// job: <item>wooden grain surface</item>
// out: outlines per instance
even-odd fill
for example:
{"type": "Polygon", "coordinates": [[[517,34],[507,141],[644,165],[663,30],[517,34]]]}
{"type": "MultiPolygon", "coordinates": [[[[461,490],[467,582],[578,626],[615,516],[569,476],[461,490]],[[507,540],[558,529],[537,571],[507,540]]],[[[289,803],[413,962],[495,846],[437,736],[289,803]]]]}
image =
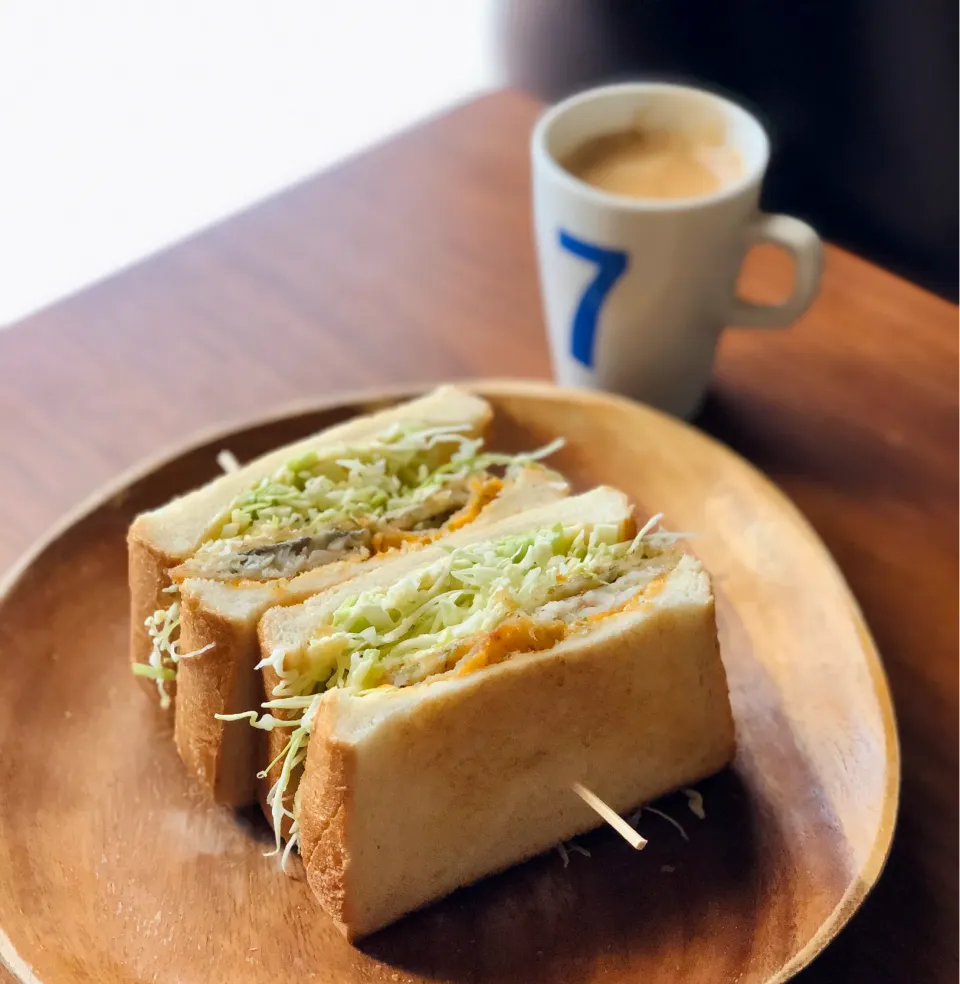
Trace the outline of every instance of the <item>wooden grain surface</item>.
{"type": "MultiPolygon", "coordinates": [[[[531,244],[526,140],[539,105],[520,94],[503,92],[463,107],[0,333],[0,504],[14,520],[0,528],[0,564],[7,565],[60,514],[123,468],[211,424],[355,386],[483,375],[545,376],[548,371],[531,244]]],[[[837,249],[829,249],[821,297],[801,323],[784,332],[729,332],[721,345],[712,399],[698,423],[758,464],[792,497],[833,551],[868,619],[894,689],[905,771],[899,827],[887,871],[861,913],[802,979],[806,981],[952,981],[957,961],[957,308],[837,249]]],[[[787,274],[779,256],[765,250],[752,257],[744,280],[751,294],[765,298],[784,290],[787,274]]]]}
{"type": "MultiPolygon", "coordinates": [[[[892,838],[900,774],[892,705],[876,651],[834,562],[798,512],[759,471],[701,432],[629,401],[527,381],[480,383],[495,412],[489,445],[511,452],[540,445],[559,432],[567,443],[550,461],[581,491],[605,483],[628,492],[644,519],[662,503],[669,528],[698,531],[692,546],[712,574],[722,655],[738,739],[732,766],[699,783],[707,816],[696,820],[682,795],[664,797],[635,821],[650,843],[640,855],[605,828],[580,837],[571,865],[552,851],[467,888],[351,946],[316,907],[302,878],[287,880],[261,851],[269,830],[255,811],[233,812],[214,807],[174,755],[168,719],[128,672],[126,528],[135,514],[217,474],[217,451],[228,446],[242,461],[328,426],[345,412],[336,406],[234,431],[157,465],[132,485],[104,492],[101,504],[52,541],[7,594],[0,586],[0,647],[10,664],[0,696],[0,746],[5,749],[0,810],[0,931],[0,957],[15,951],[44,984],[135,984],[147,977],[163,984],[273,983],[295,966],[298,979],[313,984],[627,984],[680,979],[690,984],[781,984],[832,939],[874,885],[892,838]]],[[[553,722],[553,752],[516,730],[521,707],[482,721],[492,758],[517,756],[512,765],[536,775],[569,741],[602,744],[591,703],[578,700],[585,666],[559,657],[541,668],[555,697],[539,711],[553,722]]],[[[659,712],[627,723],[640,765],[668,718],[689,716],[682,697],[647,694],[659,712]]],[[[654,671],[661,684],[694,671],[667,663],[654,671]]],[[[454,820],[463,808],[463,790],[449,798],[454,820]]],[[[590,684],[610,690],[611,682],[592,668],[590,684]]],[[[663,656],[655,645],[642,655],[651,667],[663,656]]],[[[635,684],[632,698],[644,702],[644,684],[635,684]]],[[[519,795],[507,779],[505,797],[519,795]]]]}

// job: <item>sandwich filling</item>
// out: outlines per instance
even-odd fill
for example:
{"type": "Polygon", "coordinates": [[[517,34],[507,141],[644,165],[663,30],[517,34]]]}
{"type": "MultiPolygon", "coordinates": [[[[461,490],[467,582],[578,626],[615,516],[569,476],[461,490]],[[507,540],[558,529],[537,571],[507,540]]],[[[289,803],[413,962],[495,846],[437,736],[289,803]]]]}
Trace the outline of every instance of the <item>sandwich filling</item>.
{"type": "Polygon", "coordinates": [[[386,588],[371,589],[348,598],[324,616],[310,638],[297,650],[278,650],[259,665],[271,667],[281,680],[258,712],[224,716],[225,720],[249,719],[254,726],[267,730],[292,729],[286,747],[260,777],[281,763],[280,773],[268,796],[279,850],[282,824],[292,821],[286,852],[297,842],[298,796],[289,792],[295,771],[304,763],[313,722],[324,693],[338,687],[360,696],[383,688],[400,688],[464,676],[521,654],[545,650],[605,617],[646,604],[678,561],[674,534],[655,531],[657,516],[635,535],[627,537],[617,525],[562,525],[462,547],[386,588]]]}
{"type": "MultiPolygon", "coordinates": [[[[170,573],[176,583],[190,576],[233,581],[265,581],[288,578],[335,561],[362,560],[374,554],[404,546],[425,544],[474,520],[519,468],[529,467],[558,448],[560,441],[528,454],[508,455],[483,451],[483,440],[465,435],[466,425],[422,427],[395,425],[359,447],[342,446],[313,451],[293,459],[240,495],[212,522],[194,556],[170,573]]],[[[180,600],[175,582],[170,588],[171,604],[153,613],[144,623],[153,643],[149,663],[134,665],[134,673],[156,679],[162,706],[169,706],[168,683],[175,679],[177,662],[194,654],[179,653],[180,600]]]]}

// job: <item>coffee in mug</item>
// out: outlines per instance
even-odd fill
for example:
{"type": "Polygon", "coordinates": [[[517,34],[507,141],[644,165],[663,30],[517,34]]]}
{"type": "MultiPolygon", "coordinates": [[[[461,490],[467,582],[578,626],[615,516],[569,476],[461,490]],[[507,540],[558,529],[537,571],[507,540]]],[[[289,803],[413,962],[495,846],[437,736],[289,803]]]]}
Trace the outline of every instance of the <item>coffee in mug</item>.
{"type": "Polygon", "coordinates": [[[639,124],[631,129],[602,134],[583,143],[558,163],[582,181],[608,193],[635,198],[662,199],[691,198],[714,193],[742,176],[743,164],[739,151],[725,142],[719,132],[677,130],[649,128],[639,124]]]}

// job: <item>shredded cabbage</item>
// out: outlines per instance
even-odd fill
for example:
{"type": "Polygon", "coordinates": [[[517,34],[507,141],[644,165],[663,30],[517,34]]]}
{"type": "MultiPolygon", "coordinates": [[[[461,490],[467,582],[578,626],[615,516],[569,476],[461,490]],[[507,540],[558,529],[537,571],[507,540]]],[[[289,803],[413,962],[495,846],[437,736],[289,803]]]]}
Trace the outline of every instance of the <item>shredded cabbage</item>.
{"type": "Polygon", "coordinates": [[[178,634],[180,619],[180,607],[178,599],[165,609],[159,609],[145,619],[144,624],[153,643],[148,664],[134,664],[133,669],[134,673],[141,676],[151,677],[155,680],[160,697],[160,706],[165,709],[169,707],[171,697],[166,683],[175,679],[179,645],[178,634]]]}
{"type": "Polygon", "coordinates": [[[643,812],[648,812],[653,814],[668,822],[677,830],[684,841],[689,841],[689,837],[684,827],[674,818],[662,810],[649,806],[644,806],[634,814],[631,819],[631,823],[635,828],[640,817],[643,812]]]}
{"type": "Polygon", "coordinates": [[[222,449],[216,456],[217,463],[224,473],[232,473],[240,470],[240,463],[234,454],[228,449],[222,449]]]}
{"type": "Polygon", "coordinates": [[[278,852],[281,847],[281,827],[285,818],[293,821],[285,854],[298,839],[298,786],[291,811],[286,804],[286,792],[295,769],[305,760],[307,743],[322,696],[328,689],[341,688],[358,694],[385,685],[400,688],[446,672],[468,657],[471,643],[497,629],[513,616],[529,616],[550,603],[614,582],[644,559],[658,555],[677,538],[671,534],[652,532],[660,517],[655,517],[631,539],[621,540],[617,525],[562,525],[453,549],[443,557],[385,589],[373,589],[347,598],[326,618],[289,666],[284,650],[277,650],[257,666],[270,665],[281,679],[259,717],[254,711],[222,716],[223,720],[245,720],[260,729],[293,728],[287,746],[259,777],[264,778],[276,762],[284,762],[269,798],[278,852]]]}
{"type": "Polygon", "coordinates": [[[560,856],[563,863],[563,867],[567,868],[569,864],[569,852],[578,853],[590,859],[592,856],[591,852],[571,839],[569,842],[561,842],[556,845],[556,849],[560,856]]]}
{"type": "Polygon", "coordinates": [[[695,788],[684,788],[682,791],[688,802],[688,807],[693,814],[700,820],[706,819],[706,817],[702,795],[695,788]]]}

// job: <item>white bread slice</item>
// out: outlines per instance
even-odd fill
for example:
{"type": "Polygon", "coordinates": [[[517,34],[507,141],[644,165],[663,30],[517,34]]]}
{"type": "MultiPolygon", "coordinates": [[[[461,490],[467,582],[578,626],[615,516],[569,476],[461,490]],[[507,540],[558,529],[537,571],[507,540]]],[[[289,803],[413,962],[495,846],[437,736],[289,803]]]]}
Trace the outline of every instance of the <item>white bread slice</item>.
{"type": "MultiPolygon", "coordinates": [[[[131,632],[130,650],[132,663],[148,663],[152,645],[143,621],[156,610],[168,607],[172,598],[163,591],[171,584],[167,571],[192,556],[212,524],[235,497],[291,459],[310,450],[366,440],[398,422],[418,422],[427,426],[464,423],[469,436],[480,436],[492,419],[492,409],[484,400],[452,386],[441,386],[425,396],[371,415],[356,418],[269,453],[244,466],[135,519],[128,532],[128,549],[131,632]]],[[[156,693],[153,681],[140,678],[152,696],[156,693]]],[[[168,690],[175,693],[175,684],[171,683],[168,690]]]]}
{"type": "MultiPolygon", "coordinates": [[[[445,538],[442,545],[434,544],[414,553],[405,554],[376,569],[370,569],[349,582],[310,598],[304,603],[282,608],[272,608],[261,618],[258,630],[261,657],[266,657],[281,649],[286,654],[296,653],[318,624],[346,598],[362,591],[388,586],[407,574],[438,559],[453,547],[551,526],[557,523],[617,524],[625,537],[634,531],[631,508],[627,497],[620,491],[607,487],[598,487],[590,492],[501,519],[496,524],[483,527],[475,524],[445,538]]],[[[266,733],[263,761],[272,763],[285,747],[288,735],[283,728],[266,733]]],[[[272,822],[272,813],[266,806],[266,795],[281,773],[281,763],[276,763],[258,786],[259,797],[268,821],[272,822]]],[[[262,670],[264,691],[269,695],[281,680],[271,666],[262,670]]],[[[296,790],[302,770],[297,770],[288,785],[285,802],[289,805],[296,790]]],[[[240,721],[228,725],[235,728],[247,728],[246,722],[240,721]]],[[[289,824],[285,824],[282,835],[287,836],[289,824]]],[[[243,710],[256,708],[258,704],[250,704],[243,710]]],[[[275,716],[282,717],[283,711],[274,711],[275,716]]]]}
{"type": "Polygon", "coordinates": [[[364,936],[455,889],[527,858],[600,824],[599,818],[571,790],[572,782],[584,783],[620,813],[722,769],[734,755],[734,731],[724,670],[719,654],[713,600],[707,575],[695,559],[685,555],[647,605],[602,619],[586,634],[571,636],[550,650],[512,657],[469,676],[358,696],[334,689],[324,697],[312,733],[300,794],[300,841],[309,883],[319,902],[349,939],[364,936]]]}
{"type": "MultiPolygon", "coordinates": [[[[256,772],[263,766],[259,747],[262,734],[243,722],[228,723],[217,719],[215,714],[232,714],[259,707],[264,698],[262,676],[254,670],[260,656],[256,629],[262,615],[271,607],[292,605],[400,557],[399,553],[386,553],[362,562],[348,561],[330,564],[290,579],[261,582],[230,582],[192,577],[181,583],[181,653],[189,653],[213,646],[196,657],[183,660],[178,664],[175,739],[183,763],[211,792],[216,803],[237,807],[252,802],[257,796],[256,772]]],[[[513,515],[555,502],[567,495],[567,485],[543,468],[523,469],[479,515],[473,524],[445,538],[444,543],[458,543],[476,536],[476,532],[513,515]]]]}

